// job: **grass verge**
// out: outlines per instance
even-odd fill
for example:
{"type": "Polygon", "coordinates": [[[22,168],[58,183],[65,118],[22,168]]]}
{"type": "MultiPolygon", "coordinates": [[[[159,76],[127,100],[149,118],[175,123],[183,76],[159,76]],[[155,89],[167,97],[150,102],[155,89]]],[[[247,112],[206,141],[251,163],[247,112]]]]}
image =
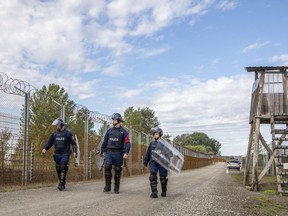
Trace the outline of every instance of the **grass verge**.
{"type": "MultiPolygon", "coordinates": [[[[270,216],[281,215],[288,215],[288,207],[287,205],[288,201],[288,197],[286,196],[282,196],[278,195],[277,190],[277,184],[276,177],[274,176],[265,176],[261,181],[259,185],[259,191],[257,192],[252,192],[251,201],[248,206],[244,206],[248,208],[252,215],[270,216]]],[[[244,172],[234,172],[232,173],[228,173],[238,182],[242,185],[243,183],[244,172]]]]}

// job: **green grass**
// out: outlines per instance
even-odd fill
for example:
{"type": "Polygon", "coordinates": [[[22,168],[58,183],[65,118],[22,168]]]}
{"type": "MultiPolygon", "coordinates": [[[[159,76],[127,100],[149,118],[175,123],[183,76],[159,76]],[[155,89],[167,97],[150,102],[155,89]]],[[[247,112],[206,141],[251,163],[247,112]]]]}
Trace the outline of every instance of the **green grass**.
{"type": "MultiPolygon", "coordinates": [[[[277,183],[276,176],[269,176],[267,175],[262,179],[259,185],[259,191],[257,192],[252,192],[251,190],[251,199],[252,199],[248,206],[246,206],[253,215],[263,215],[267,216],[284,215],[288,215],[288,207],[287,205],[288,201],[288,197],[284,196],[279,196],[277,190],[277,183]]],[[[240,172],[238,173],[233,173],[229,174],[240,184],[243,185],[244,172],[240,172]]]]}
{"type": "Polygon", "coordinates": [[[275,190],[265,190],[264,189],[263,194],[273,195],[277,195],[277,191],[275,190]]]}
{"type": "MultiPolygon", "coordinates": [[[[277,181],[276,176],[271,176],[265,175],[259,184],[259,192],[262,193],[271,194],[275,194],[277,191],[277,181]],[[275,191],[275,193],[271,192],[274,191],[275,191]]],[[[240,172],[236,173],[231,173],[230,175],[235,179],[241,184],[243,184],[244,173],[243,172],[240,172]]]]}

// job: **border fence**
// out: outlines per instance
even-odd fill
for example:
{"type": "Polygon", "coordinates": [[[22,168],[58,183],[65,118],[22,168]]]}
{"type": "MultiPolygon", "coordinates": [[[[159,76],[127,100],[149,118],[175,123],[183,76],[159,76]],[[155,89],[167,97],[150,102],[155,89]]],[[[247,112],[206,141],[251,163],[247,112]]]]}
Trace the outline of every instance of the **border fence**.
{"type": "MultiPolygon", "coordinates": [[[[53,150],[48,151],[45,155],[41,155],[41,150],[46,143],[40,142],[37,138],[30,135],[29,132],[31,121],[29,117],[30,109],[30,93],[37,90],[26,82],[18,79],[13,79],[9,77],[4,73],[0,71],[0,164],[0,186],[13,185],[25,185],[29,184],[55,182],[57,179],[53,157],[53,150]]],[[[79,141],[81,153],[80,154],[80,166],[75,168],[72,156],[71,158],[68,175],[69,181],[83,181],[103,178],[103,172],[98,169],[96,165],[96,149],[102,137],[95,132],[92,136],[88,130],[90,120],[105,131],[111,123],[110,116],[89,110],[84,106],[77,104],[72,113],[65,113],[65,106],[58,103],[60,107],[60,116],[64,121],[65,118],[73,118],[81,112],[83,116],[83,128],[76,130],[72,130],[73,134],[77,136],[79,141]]],[[[147,172],[143,165],[143,160],[148,146],[152,139],[151,135],[136,131],[132,128],[128,129],[131,143],[131,152],[126,166],[123,170],[123,176],[140,175],[147,172]]],[[[174,145],[184,156],[185,160],[182,170],[193,169],[209,165],[217,161],[221,161],[223,159],[208,155],[194,152],[183,147],[174,145]]],[[[47,129],[49,134],[53,129],[47,129]]],[[[50,121],[47,125],[51,125],[50,121]]]]}

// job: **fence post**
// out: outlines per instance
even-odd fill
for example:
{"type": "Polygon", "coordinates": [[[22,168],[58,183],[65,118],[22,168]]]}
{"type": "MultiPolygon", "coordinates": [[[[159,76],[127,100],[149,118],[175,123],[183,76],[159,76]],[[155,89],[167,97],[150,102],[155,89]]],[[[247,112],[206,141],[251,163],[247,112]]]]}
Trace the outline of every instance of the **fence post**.
{"type": "Polygon", "coordinates": [[[89,179],[93,178],[92,177],[92,153],[93,152],[89,151],[89,179]]]}
{"type": "Polygon", "coordinates": [[[139,165],[139,169],[140,173],[141,173],[143,165],[141,164],[143,164],[141,160],[141,132],[138,132],[138,161],[140,164],[139,165]]]}
{"type": "Polygon", "coordinates": [[[30,97],[30,93],[28,92],[29,93],[25,93],[25,105],[24,110],[25,108],[24,121],[24,132],[23,149],[23,161],[22,178],[22,185],[26,185],[27,183],[27,174],[28,150],[28,146],[29,128],[29,121],[30,105],[29,101],[30,97]]]}
{"type": "Polygon", "coordinates": [[[88,114],[86,111],[85,115],[85,119],[84,136],[84,180],[87,180],[88,178],[88,114]]]}
{"type": "Polygon", "coordinates": [[[30,159],[30,176],[29,181],[32,181],[33,179],[33,173],[34,159],[34,143],[31,144],[30,159]]]}
{"type": "Polygon", "coordinates": [[[130,176],[132,176],[132,168],[133,162],[132,164],[133,156],[133,143],[132,145],[133,141],[132,139],[133,135],[133,132],[130,128],[129,133],[129,137],[131,146],[130,144],[130,152],[131,152],[130,156],[129,165],[128,169],[129,169],[130,176]]]}

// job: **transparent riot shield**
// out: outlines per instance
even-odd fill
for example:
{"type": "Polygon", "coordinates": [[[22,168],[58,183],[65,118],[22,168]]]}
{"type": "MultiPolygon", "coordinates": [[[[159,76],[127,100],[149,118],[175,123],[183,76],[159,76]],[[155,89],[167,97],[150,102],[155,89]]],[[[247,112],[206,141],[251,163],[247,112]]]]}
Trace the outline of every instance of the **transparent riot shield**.
{"type": "Polygon", "coordinates": [[[77,136],[75,134],[75,139],[77,146],[77,158],[75,158],[75,167],[79,167],[80,165],[80,148],[77,136]]]}
{"type": "Polygon", "coordinates": [[[104,165],[105,157],[106,156],[101,155],[101,147],[103,143],[103,139],[102,139],[99,144],[96,150],[96,152],[95,156],[96,166],[98,170],[102,170],[104,165]]]}
{"type": "Polygon", "coordinates": [[[157,145],[155,149],[152,153],[152,159],[158,163],[169,171],[173,174],[177,174],[180,173],[184,163],[184,156],[174,147],[167,141],[161,138],[157,144],[157,145]]]}

